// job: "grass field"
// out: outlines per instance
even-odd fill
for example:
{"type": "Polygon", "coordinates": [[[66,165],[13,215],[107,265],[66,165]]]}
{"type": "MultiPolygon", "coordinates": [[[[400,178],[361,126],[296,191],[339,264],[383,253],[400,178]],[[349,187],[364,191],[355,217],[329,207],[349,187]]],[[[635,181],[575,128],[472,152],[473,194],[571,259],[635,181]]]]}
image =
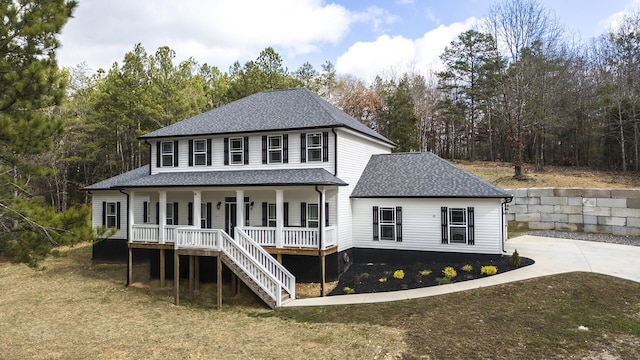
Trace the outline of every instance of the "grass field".
{"type": "Polygon", "coordinates": [[[571,187],[594,188],[640,188],[640,174],[632,171],[626,173],[606,171],[600,171],[577,167],[560,167],[548,166],[538,172],[531,166],[524,166],[525,180],[520,181],[513,179],[513,165],[509,163],[475,161],[477,162],[459,161],[453,161],[456,165],[486,180],[503,188],[508,189],[542,187],[571,187]]]}
{"type": "Polygon", "coordinates": [[[0,359],[109,359],[118,358],[259,359],[521,359],[587,358],[598,359],[638,359],[640,352],[640,284],[604,276],[580,273],[560,275],[425,299],[368,305],[270,310],[248,291],[235,298],[226,298],[223,310],[215,310],[214,287],[206,284],[192,301],[184,293],[180,307],[174,306],[171,288],[159,289],[156,281],[149,281],[142,268],[136,270],[136,283],[128,289],[124,287],[126,267],[120,264],[93,264],[90,260],[90,246],[83,245],[60,253],[45,261],[46,270],[35,271],[23,265],[0,262],[0,359]],[[578,326],[587,326],[589,331],[580,331],[578,326]]]}

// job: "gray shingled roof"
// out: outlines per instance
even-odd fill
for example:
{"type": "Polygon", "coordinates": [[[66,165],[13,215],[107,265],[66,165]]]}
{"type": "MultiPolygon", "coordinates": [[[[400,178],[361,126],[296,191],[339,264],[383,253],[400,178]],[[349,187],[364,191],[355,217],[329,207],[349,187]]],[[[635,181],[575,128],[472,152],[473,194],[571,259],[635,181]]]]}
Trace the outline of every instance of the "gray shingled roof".
{"type": "Polygon", "coordinates": [[[141,167],[122,174],[118,175],[97,183],[88,186],[83,188],[85,190],[100,190],[116,188],[122,183],[134,181],[149,175],[150,171],[149,165],[145,165],[141,167]]]}
{"type": "Polygon", "coordinates": [[[356,198],[393,197],[474,198],[496,198],[511,197],[512,195],[506,191],[461,169],[431,153],[396,153],[392,154],[373,155],[369,161],[359,181],[354,188],[351,197],[356,198]]]}
{"type": "Polygon", "coordinates": [[[153,175],[148,175],[148,166],[143,167],[90,186],[84,190],[91,190],[117,188],[177,187],[208,186],[260,186],[277,185],[281,186],[294,185],[330,185],[343,186],[347,184],[324,169],[320,168],[290,169],[248,170],[216,171],[185,172],[173,173],[161,173],[153,175]],[[146,168],[146,173],[140,175],[142,168],[146,168]]]}
{"type": "Polygon", "coordinates": [[[345,127],[393,145],[389,140],[329,103],[308,89],[298,88],[299,89],[279,90],[257,93],[185,120],[149,133],[140,137],[142,139],[189,136],[194,135],[259,132],[278,130],[288,130],[312,128],[345,127]]]}

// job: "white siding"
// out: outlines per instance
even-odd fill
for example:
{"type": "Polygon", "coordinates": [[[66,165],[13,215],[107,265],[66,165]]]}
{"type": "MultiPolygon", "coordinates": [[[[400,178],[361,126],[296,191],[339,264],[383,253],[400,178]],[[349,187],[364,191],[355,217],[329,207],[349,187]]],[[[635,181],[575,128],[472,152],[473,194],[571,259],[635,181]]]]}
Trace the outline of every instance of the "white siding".
{"type": "Polygon", "coordinates": [[[127,196],[115,190],[94,190],[92,196],[92,226],[94,229],[103,225],[102,221],[103,211],[103,202],[120,202],[120,229],[110,238],[117,239],[127,239],[127,196]]]}
{"type": "Polygon", "coordinates": [[[151,173],[154,174],[162,172],[186,172],[199,171],[242,170],[268,169],[281,168],[305,168],[309,167],[316,168],[320,167],[325,169],[332,173],[334,172],[334,136],[330,129],[321,129],[316,130],[289,132],[276,132],[252,134],[244,134],[249,136],[249,164],[245,165],[224,165],[224,137],[243,137],[243,134],[219,136],[210,136],[208,137],[196,136],[189,138],[181,138],[177,139],[171,138],[163,139],[160,141],[178,141],[178,167],[156,167],[157,163],[157,141],[150,141],[151,151],[151,173]],[[301,133],[320,133],[328,132],[328,145],[329,162],[309,162],[301,163],[301,142],[300,144],[301,133]],[[284,164],[262,164],[262,136],[275,135],[281,135],[286,133],[288,136],[288,163],[284,164]],[[208,138],[212,139],[212,166],[188,166],[189,162],[189,140],[198,140],[208,138]]]}
{"type": "Polygon", "coordinates": [[[376,154],[391,153],[391,146],[378,142],[344,129],[338,129],[338,154],[337,158],[338,166],[338,170],[337,177],[349,184],[338,189],[337,200],[338,206],[335,213],[338,229],[338,251],[346,250],[352,247],[352,213],[350,196],[362,173],[372,155],[376,154]]]}
{"type": "Polygon", "coordinates": [[[354,216],[353,237],[353,247],[362,248],[431,251],[488,254],[502,254],[501,225],[501,199],[398,199],[352,199],[354,216]],[[474,207],[475,245],[460,244],[441,244],[441,206],[452,207],[474,207]],[[380,241],[373,241],[373,206],[386,207],[402,206],[402,242],[378,240],[380,241]]]}

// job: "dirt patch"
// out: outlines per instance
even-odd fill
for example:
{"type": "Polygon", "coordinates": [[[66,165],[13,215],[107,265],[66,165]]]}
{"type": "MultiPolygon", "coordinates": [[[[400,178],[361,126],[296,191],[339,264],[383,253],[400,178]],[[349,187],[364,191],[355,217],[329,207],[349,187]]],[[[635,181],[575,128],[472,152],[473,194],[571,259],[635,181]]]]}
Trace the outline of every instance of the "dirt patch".
{"type": "MultiPolygon", "coordinates": [[[[341,275],[338,283],[329,295],[343,295],[349,293],[367,293],[397,291],[433,286],[444,285],[450,281],[451,283],[471,280],[489,276],[481,273],[481,269],[485,266],[495,266],[497,273],[504,273],[518,268],[509,265],[510,256],[504,256],[496,260],[479,260],[459,262],[433,262],[402,264],[394,263],[369,263],[365,264],[359,263],[352,264],[346,272],[341,275]],[[453,268],[456,275],[447,280],[443,270],[448,267],[453,268]]],[[[520,268],[535,263],[532,259],[521,257],[520,268]]]]}

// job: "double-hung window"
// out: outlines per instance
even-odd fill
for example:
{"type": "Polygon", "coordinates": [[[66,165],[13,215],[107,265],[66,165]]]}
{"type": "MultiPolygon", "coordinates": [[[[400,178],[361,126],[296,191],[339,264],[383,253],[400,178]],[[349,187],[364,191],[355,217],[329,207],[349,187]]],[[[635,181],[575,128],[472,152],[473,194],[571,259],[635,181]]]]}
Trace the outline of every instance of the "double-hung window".
{"type": "Polygon", "coordinates": [[[106,224],[105,224],[107,228],[116,228],[118,223],[117,218],[118,217],[117,204],[116,202],[107,202],[105,207],[106,215],[105,213],[106,224]]]}
{"type": "Polygon", "coordinates": [[[395,207],[383,207],[373,206],[373,240],[377,241],[381,240],[402,242],[402,207],[399,206],[395,207]]]}
{"type": "Polygon", "coordinates": [[[453,208],[441,207],[442,229],[442,244],[463,244],[474,245],[475,241],[474,226],[474,207],[460,208],[453,208]]]}
{"type": "Polygon", "coordinates": [[[239,165],[244,164],[244,139],[240,137],[241,138],[229,138],[229,151],[230,163],[233,165],[239,165]]]}
{"type": "Polygon", "coordinates": [[[174,205],[173,203],[166,203],[166,225],[173,225],[177,224],[177,221],[175,220],[174,205]]]}
{"type": "Polygon", "coordinates": [[[467,210],[464,208],[449,208],[449,223],[450,243],[460,243],[465,244],[467,237],[467,210]]]}
{"type": "Polygon", "coordinates": [[[165,142],[161,142],[161,147],[160,145],[161,153],[161,166],[164,167],[170,167],[174,166],[174,142],[170,141],[163,141],[165,142]]]}
{"type": "Polygon", "coordinates": [[[193,140],[193,161],[194,165],[198,166],[202,166],[207,164],[207,140],[193,140]]]}
{"type": "Polygon", "coordinates": [[[274,203],[268,203],[267,220],[267,226],[272,227],[276,227],[276,221],[277,217],[276,212],[276,204],[274,203]]]}
{"type": "Polygon", "coordinates": [[[268,164],[277,164],[282,163],[283,144],[282,139],[282,135],[273,135],[267,137],[268,147],[267,146],[268,160],[268,164]]]}
{"type": "Polygon", "coordinates": [[[204,229],[205,228],[207,228],[207,204],[205,203],[201,203],[200,222],[201,222],[200,227],[204,229]]]}
{"type": "Polygon", "coordinates": [[[307,161],[312,162],[313,160],[317,162],[322,161],[322,153],[323,149],[322,138],[322,133],[317,133],[315,134],[307,134],[306,144],[307,156],[307,161]]]}
{"type": "Polygon", "coordinates": [[[307,204],[307,211],[306,226],[310,228],[315,228],[319,227],[319,211],[318,204],[316,203],[311,203],[307,204]]]}

